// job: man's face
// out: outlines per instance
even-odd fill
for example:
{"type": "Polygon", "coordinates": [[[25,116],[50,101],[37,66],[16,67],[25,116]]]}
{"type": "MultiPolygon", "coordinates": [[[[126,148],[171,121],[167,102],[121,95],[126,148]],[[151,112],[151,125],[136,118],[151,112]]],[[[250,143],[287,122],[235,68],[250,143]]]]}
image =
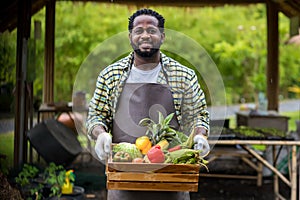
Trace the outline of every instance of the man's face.
{"type": "Polygon", "coordinates": [[[154,55],[159,49],[161,45],[163,42],[165,36],[164,33],[161,33],[158,27],[158,21],[155,17],[147,15],[142,15],[135,18],[133,24],[133,28],[129,36],[131,44],[134,50],[139,56],[144,57],[150,57],[154,55]]]}

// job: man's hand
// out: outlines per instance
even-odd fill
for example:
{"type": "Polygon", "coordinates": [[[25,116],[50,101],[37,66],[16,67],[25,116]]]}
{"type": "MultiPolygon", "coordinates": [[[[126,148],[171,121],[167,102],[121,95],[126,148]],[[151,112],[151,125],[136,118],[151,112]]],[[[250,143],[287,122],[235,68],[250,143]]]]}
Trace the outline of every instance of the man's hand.
{"type": "MultiPolygon", "coordinates": [[[[106,160],[109,156],[111,152],[111,149],[112,139],[110,134],[104,131],[102,131],[99,133],[93,134],[98,136],[97,137],[95,148],[95,151],[97,155],[100,160],[106,160]]],[[[96,131],[100,130],[98,129],[99,130],[94,130],[96,131]]]]}
{"type": "Polygon", "coordinates": [[[194,136],[194,149],[198,150],[202,150],[201,151],[200,155],[202,156],[206,156],[209,152],[210,151],[210,147],[206,138],[206,137],[201,134],[199,134],[194,136]]]}

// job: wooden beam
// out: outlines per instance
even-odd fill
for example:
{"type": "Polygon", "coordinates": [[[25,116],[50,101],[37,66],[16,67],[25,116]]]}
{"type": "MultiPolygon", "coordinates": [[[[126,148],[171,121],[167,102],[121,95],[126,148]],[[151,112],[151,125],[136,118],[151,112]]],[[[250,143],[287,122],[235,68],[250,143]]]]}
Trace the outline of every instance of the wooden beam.
{"type": "Polygon", "coordinates": [[[267,8],[267,94],[268,106],[268,110],[273,110],[278,111],[279,103],[279,61],[279,42],[278,19],[278,10],[276,4],[270,1],[266,4],[267,8]]]}
{"type": "MultiPolygon", "coordinates": [[[[7,30],[10,31],[14,30],[17,26],[18,17],[17,12],[18,14],[18,7],[17,0],[13,0],[15,1],[10,1],[8,5],[3,5],[3,7],[0,7],[0,32],[3,32],[7,30]]],[[[31,0],[31,16],[38,12],[38,11],[44,7],[45,3],[48,0],[31,0]]]]}
{"type": "MultiPolygon", "coordinates": [[[[265,3],[269,0],[193,0],[178,0],[174,1],[164,0],[138,1],[140,0],[74,0],[72,1],[85,2],[92,1],[90,2],[109,3],[114,3],[128,5],[145,6],[149,5],[158,6],[167,6],[190,7],[218,6],[231,5],[245,5],[261,3],[265,3]]],[[[17,0],[16,0],[9,3],[8,5],[5,1],[4,4],[0,4],[0,32],[7,30],[11,31],[16,27],[17,21],[17,6],[16,4],[17,0]]],[[[279,5],[279,10],[289,17],[300,16],[300,2],[297,0],[271,0],[275,3],[279,5]]],[[[32,0],[32,15],[42,8],[46,4],[47,0],[32,0]]],[[[56,0],[59,1],[67,1],[65,0],[56,0]]]]}
{"type": "Polygon", "coordinates": [[[44,81],[43,98],[43,102],[46,103],[53,103],[54,101],[54,58],[55,36],[55,0],[49,0],[46,5],[46,17],[45,44],[45,56],[44,77],[44,81]]]}
{"type": "Polygon", "coordinates": [[[28,44],[28,40],[30,36],[31,9],[31,0],[18,0],[18,14],[17,37],[17,47],[16,70],[16,77],[15,100],[15,119],[14,142],[14,166],[17,168],[21,166],[24,162],[26,158],[27,141],[26,139],[25,132],[27,127],[26,108],[26,82],[27,66],[28,44]]]}
{"type": "Polygon", "coordinates": [[[299,0],[273,0],[273,2],[276,2],[279,6],[279,10],[285,14],[286,16],[291,17],[297,16],[300,17],[300,4],[299,0]]]}
{"type": "Polygon", "coordinates": [[[260,3],[264,3],[267,1],[265,0],[178,0],[174,1],[166,0],[153,0],[149,1],[131,0],[72,0],[75,1],[85,2],[92,1],[90,2],[108,3],[112,3],[128,5],[147,6],[145,5],[170,6],[191,7],[212,6],[224,6],[225,4],[232,5],[246,5],[260,3]]]}

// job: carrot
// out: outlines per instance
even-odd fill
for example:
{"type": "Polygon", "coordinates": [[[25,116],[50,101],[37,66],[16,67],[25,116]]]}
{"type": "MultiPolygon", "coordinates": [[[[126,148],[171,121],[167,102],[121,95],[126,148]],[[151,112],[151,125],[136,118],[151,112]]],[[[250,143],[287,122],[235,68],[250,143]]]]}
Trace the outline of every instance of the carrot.
{"type": "Polygon", "coordinates": [[[168,152],[172,152],[180,149],[183,147],[180,145],[178,145],[173,147],[167,150],[170,151],[168,152]]]}

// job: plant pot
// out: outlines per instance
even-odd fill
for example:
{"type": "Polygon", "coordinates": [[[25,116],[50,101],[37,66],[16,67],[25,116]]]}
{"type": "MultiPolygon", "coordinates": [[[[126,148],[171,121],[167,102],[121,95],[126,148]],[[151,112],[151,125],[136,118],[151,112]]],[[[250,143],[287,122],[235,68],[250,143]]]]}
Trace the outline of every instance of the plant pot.
{"type": "Polygon", "coordinates": [[[84,193],[85,191],[83,187],[75,186],[74,185],[73,192],[72,194],[64,194],[59,197],[49,197],[45,199],[47,200],[84,200],[85,198],[84,193]]]}
{"type": "MultiPolygon", "coordinates": [[[[37,188],[39,184],[34,182],[31,182],[30,184],[20,188],[20,190],[21,194],[24,199],[36,199],[36,195],[35,194],[31,194],[31,191],[37,188]]],[[[40,189],[39,193],[43,190],[41,189],[40,189]]],[[[41,193],[40,195],[42,195],[41,193]]]]}
{"type": "Polygon", "coordinates": [[[47,163],[53,162],[58,165],[67,165],[71,163],[75,159],[77,155],[81,153],[82,149],[81,145],[77,138],[74,134],[72,130],[65,125],[61,123],[54,119],[48,119],[36,125],[35,127],[28,131],[27,135],[32,145],[36,150],[44,159],[47,163]]]}

